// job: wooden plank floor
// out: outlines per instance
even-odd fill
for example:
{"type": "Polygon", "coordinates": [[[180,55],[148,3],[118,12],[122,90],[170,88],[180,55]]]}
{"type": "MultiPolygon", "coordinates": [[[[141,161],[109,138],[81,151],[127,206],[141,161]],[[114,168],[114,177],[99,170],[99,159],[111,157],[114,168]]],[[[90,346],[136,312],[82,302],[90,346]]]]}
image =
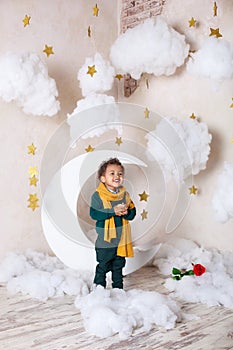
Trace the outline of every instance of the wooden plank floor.
{"type": "MultiPolygon", "coordinates": [[[[128,349],[165,350],[228,350],[233,349],[233,310],[220,307],[208,307],[201,304],[190,304],[182,302],[184,312],[197,315],[200,319],[193,321],[186,321],[177,325],[174,329],[168,331],[161,327],[155,327],[148,333],[136,334],[124,341],[120,341],[117,335],[106,339],[102,339],[91,336],[85,331],[80,313],[74,306],[74,297],[67,297],[51,299],[46,302],[42,302],[20,294],[10,296],[3,285],[0,289],[0,350],[11,350],[75,350],[79,349],[90,350],[124,350],[128,349]]],[[[145,267],[125,278],[125,290],[134,288],[155,291],[166,294],[166,290],[163,286],[164,279],[155,268],[145,267]]]]}

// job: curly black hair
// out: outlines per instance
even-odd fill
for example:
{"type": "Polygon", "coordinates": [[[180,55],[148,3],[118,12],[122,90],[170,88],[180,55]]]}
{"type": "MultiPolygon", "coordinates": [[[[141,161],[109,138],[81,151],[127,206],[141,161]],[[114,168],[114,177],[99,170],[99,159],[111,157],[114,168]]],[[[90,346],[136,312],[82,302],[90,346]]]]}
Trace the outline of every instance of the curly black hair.
{"type": "Polygon", "coordinates": [[[120,166],[122,169],[123,174],[125,170],[123,165],[122,164],[119,160],[118,158],[110,158],[109,160],[105,161],[102,162],[98,170],[97,176],[100,181],[101,176],[103,176],[105,174],[107,166],[110,165],[114,165],[112,164],[120,166]]]}

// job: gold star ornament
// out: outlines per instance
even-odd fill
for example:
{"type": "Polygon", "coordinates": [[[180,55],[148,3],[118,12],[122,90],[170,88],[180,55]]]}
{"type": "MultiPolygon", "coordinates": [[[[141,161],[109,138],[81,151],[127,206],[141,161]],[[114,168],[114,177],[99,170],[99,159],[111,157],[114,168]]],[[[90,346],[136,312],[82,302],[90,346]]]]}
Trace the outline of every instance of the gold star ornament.
{"type": "Polygon", "coordinates": [[[196,26],[196,22],[198,22],[192,17],[189,21],[189,27],[195,27],[196,26]]]}
{"type": "Polygon", "coordinates": [[[31,145],[27,146],[28,150],[28,154],[36,155],[35,154],[35,152],[36,148],[33,143],[31,145]]]}
{"type": "Polygon", "coordinates": [[[46,52],[47,57],[48,57],[53,54],[54,54],[53,49],[53,47],[51,46],[45,45],[45,47],[43,51],[45,54],[46,52]]]}
{"type": "Polygon", "coordinates": [[[140,201],[144,201],[142,200],[147,201],[147,199],[149,196],[144,190],[143,193],[139,194],[140,198],[140,201]]]}
{"type": "Polygon", "coordinates": [[[89,152],[93,152],[95,148],[94,148],[90,145],[89,144],[87,148],[85,148],[86,153],[87,152],[88,153],[89,152]]]}
{"type": "Polygon", "coordinates": [[[148,120],[150,112],[148,108],[147,107],[144,111],[144,115],[146,119],[147,118],[148,120]]]}
{"type": "Polygon", "coordinates": [[[214,14],[214,16],[217,16],[217,8],[218,10],[217,5],[215,0],[213,8],[214,14]]]}
{"type": "Polygon", "coordinates": [[[197,118],[193,112],[189,117],[189,118],[193,119],[197,119],[197,118]]]}
{"type": "Polygon", "coordinates": [[[232,97],[232,102],[230,106],[230,108],[233,108],[233,99],[232,97]]]}
{"type": "Polygon", "coordinates": [[[122,142],[122,138],[120,137],[116,137],[116,142],[115,142],[119,147],[122,142]]]}
{"type": "Polygon", "coordinates": [[[38,200],[37,194],[29,194],[28,202],[29,202],[28,208],[31,208],[33,211],[40,206],[38,204],[39,198],[38,200]]]}
{"type": "Polygon", "coordinates": [[[88,37],[91,37],[91,28],[92,27],[88,26],[88,37]]]}
{"type": "Polygon", "coordinates": [[[31,177],[36,176],[38,173],[37,167],[36,166],[32,167],[34,166],[30,166],[28,172],[28,173],[30,176],[31,177]]]}
{"type": "Polygon", "coordinates": [[[147,219],[147,215],[148,213],[144,208],[141,214],[140,214],[142,218],[142,220],[147,219]]]}
{"type": "Polygon", "coordinates": [[[189,188],[190,195],[191,194],[196,195],[198,190],[198,188],[193,185],[193,186],[189,188]]]}
{"type": "Polygon", "coordinates": [[[120,81],[123,77],[123,75],[121,74],[116,74],[115,78],[119,80],[120,81]]]}
{"type": "Polygon", "coordinates": [[[22,21],[24,25],[24,27],[28,26],[30,23],[30,21],[31,17],[27,15],[25,15],[24,19],[22,21]]]}
{"type": "Polygon", "coordinates": [[[30,184],[30,186],[34,186],[32,185],[37,186],[38,179],[35,175],[29,178],[30,184]]]}
{"type": "Polygon", "coordinates": [[[97,72],[95,68],[95,65],[91,66],[88,66],[88,70],[86,74],[89,74],[92,78],[93,76],[96,72],[97,72]]]}
{"type": "Polygon", "coordinates": [[[98,16],[99,9],[97,5],[97,3],[93,8],[93,16],[97,16],[96,17],[98,16]]]}
{"type": "Polygon", "coordinates": [[[219,31],[219,28],[213,29],[215,28],[210,28],[210,32],[209,36],[215,36],[217,38],[222,37],[222,35],[219,31]]]}

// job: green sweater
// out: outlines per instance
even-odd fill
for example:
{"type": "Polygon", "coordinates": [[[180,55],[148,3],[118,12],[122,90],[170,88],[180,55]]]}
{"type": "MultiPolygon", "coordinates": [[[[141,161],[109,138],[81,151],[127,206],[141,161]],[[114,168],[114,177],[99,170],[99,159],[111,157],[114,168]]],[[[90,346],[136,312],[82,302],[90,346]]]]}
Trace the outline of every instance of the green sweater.
{"type": "Polygon", "coordinates": [[[136,214],[136,208],[128,209],[128,214],[121,216],[116,216],[113,208],[117,205],[126,201],[124,197],[123,200],[113,201],[111,202],[112,208],[106,209],[104,208],[103,203],[97,191],[92,195],[91,201],[90,215],[93,220],[96,220],[96,231],[98,235],[95,246],[98,248],[102,248],[117,247],[121,238],[122,228],[122,218],[129,220],[133,220],[136,214]],[[110,218],[114,216],[115,225],[116,229],[117,237],[113,239],[109,242],[104,241],[104,232],[105,220],[110,218]]]}

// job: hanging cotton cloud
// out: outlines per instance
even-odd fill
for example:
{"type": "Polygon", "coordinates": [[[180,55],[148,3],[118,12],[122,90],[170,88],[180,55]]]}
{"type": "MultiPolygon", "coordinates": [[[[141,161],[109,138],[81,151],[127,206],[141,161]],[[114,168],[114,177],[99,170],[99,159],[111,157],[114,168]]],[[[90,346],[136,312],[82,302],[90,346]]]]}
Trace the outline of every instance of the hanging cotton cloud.
{"type": "Polygon", "coordinates": [[[67,115],[67,122],[70,126],[70,132],[71,144],[76,141],[78,135],[80,131],[80,124],[81,122],[83,127],[86,123],[87,125],[86,130],[90,129],[89,131],[82,135],[82,138],[87,139],[85,138],[97,136],[98,137],[108,130],[116,129],[120,135],[122,128],[118,123],[120,119],[119,109],[117,105],[113,96],[109,96],[104,94],[100,94],[92,93],[77,102],[77,106],[72,113],[67,115]],[[101,126],[97,127],[99,123],[101,126]]]}
{"type": "Polygon", "coordinates": [[[53,116],[60,110],[60,103],[55,99],[58,95],[55,80],[49,77],[47,68],[38,55],[34,53],[25,53],[19,54],[8,52],[0,57],[0,96],[7,102],[16,101],[26,114],[53,116]]]}
{"type": "Polygon", "coordinates": [[[189,52],[189,46],[185,41],[185,37],[167,25],[165,21],[160,17],[148,19],[145,22],[127,30],[125,33],[120,35],[111,47],[110,58],[117,72],[122,73],[130,73],[133,78],[139,79],[142,73],[146,73],[153,74],[157,76],[166,75],[170,75],[174,73],[177,67],[182,65],[189,52]]]}
{"type": "Polygon", "coordinates": [[[196,264],[199,263],[206,267],[206,272],[201,276],[184,276],[181,280],[177,281],[170,278],[167,279],[165,286],[172,294],[174,296],[189,302],[200,302],[208,305],[209,306],[221,305],[229,308],[233,308],[233,252],[225,252],[221,254],[220,252],[213,250],[213,251],[204,249],[193,242],[183,239],[176,238],[163,245],[161,249],[156,255],[153,264],[158,267],[163,274],[167,275],[171,275],[173,266],[174,267],[187,270],[192,269],[192,263],[196,264]]]}
{"type": "Polygon", "coordinates": [[[224,39],[220,38],[210,37],[204,43],[201,49],[194,53],[187,63],[187,71],[195,75],[206,77],[212,79],[220,80],[231,79],[233,78],[233,46],[229,42],[224,39]]]}
{"type": "Polygon", "coordinates": [[[96,53],[94,57],[90,57],[86,58],[85,62],[79,71],[77,77],[80,82],[80,86],[82,90],[82,95],[85,96],[89,95],[91,93],[102,93],[111,89],[114,81],[115,71],[108,61],[104,60],[100,54],[96,53]],[[94,66],[96,71],[93,75],[87,74],[88,71],[88,67],[91,67],[94,66]]]}
{"type": "Polygon", "coordinates": [[[219,176],[218,183],[218,187],[214,194],[212,201],[212,205],[214,212],[215,220],[224,223],[233,218],[233,163],[231,163],[225,162],[223,171],[222,172],[219,176]]]}
{"type": "Polygon", "coordinates": [[[206,165],[210,151],[211,136],[208,132],[207,123],[199,122],[196,119],[186,118],[183,122],[175,118],[163,118],[157,126],[155,130],[146,135],[146,139],[148,140],[147,147],[149,156],[153,155],[160,165],[163,171],[166,181],[168,181],[173,177],[178,181],[182,182],[185,179],[191,174],[196,175],[202,170],[206,168],[206,165]]]}
{"type": "Polygon", "coordinates": [[[156,292],[144,291],[135,289],[127,291],[116,289],[108,289],[98,286],[92,293],[86,296],[77,298],[75,302],[76,307],[80,309],[84,322],[85,329],[91,334],[103,338],[109,337],[117,333],[121,339],[125,339],[131,336],[137,328],[137,334],[143,332],[148,332],[155,325],[162,326],[168,329],[174,328],[176,323],[181,321],[182,315],[179,305],[173,300],[156,292]]]}
{"type": "Polygon", "coordinates": [[[90,274],[86,272],[79,273],[79,272],[66,267],[55,257],[51,257],[45,254],[29,250],[25,254],[13,253],[10,253],[3,261],[0,265],[0,283],[6,283],[8,291],[14,294],[18,292],[25,294],[29,294],[30,296],[44,301],[51,297],[69,295],[86,295],[89,291],[92,281],[90,274]]]}

